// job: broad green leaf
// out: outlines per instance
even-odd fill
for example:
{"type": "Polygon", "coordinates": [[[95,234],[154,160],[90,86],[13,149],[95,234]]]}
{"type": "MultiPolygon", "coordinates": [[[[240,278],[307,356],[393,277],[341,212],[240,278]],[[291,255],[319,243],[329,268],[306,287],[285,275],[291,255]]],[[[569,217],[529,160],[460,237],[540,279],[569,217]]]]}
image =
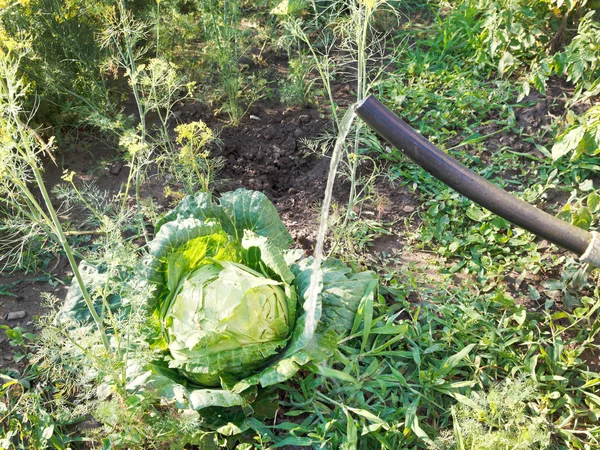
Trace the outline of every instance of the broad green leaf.
{"type": "Polygon", "coordinates": [[[575,212],[572,217],[572,224],[576,226],[585,230],[588,230],[592,224],[593,218],[591,211],[586,207],[579,207],[575,212]]]}
{"type": "Polygon", "coordinates": [[[235,229],[236,236],[240,242],[243,238],[245,230],[253,231],[260,236],[267,237],[271,243],[283,249],[287,249],[293,242],[292,238],[281,220],[275,207],[262,192],[254,191],[250,191],[243,189],[239,189],[233,192],[228,192],[222,195],[220,199],[220,204],[223,210],[229,218],[235,229]]]}
{"type": "Polygon", "coordinates": [[[461,394],[457,392],[453,392],[449,394],[458,401],[458,402],[468,406],[473,409],[473,410],[478,411],[480,408],[476,402],[470,398],[461,394]]]}
{"type": "Polygon", "coordinates": [[[350,411],[357,415],[359,415],[363,417],[371,422],[381,425],[384,429],[389,430],[390,427],[386,421],[370,412],[360,408],[347,407],[348,411],[350,411]]]}
{"type": "Polygon", "coordinates": [[[50,425],[46,427],[45,427],[42,433],[42,439],[49,440],[52,436],[54,432],[54,425],[50,425]]]}
{"type": "Polygon", "coordinates": [[[176,208],[168,213],[158,221],[155,231],[157,234],[163,226],[170,222],[177,222],[189,218],[193,218],[203,221],[213,221],[219,224],[226,233],[232,236],[240,243],[243,238],[245,230],[253,231],[260,236],[267,237],[275,245],[285,250],[294,242],[280,218],[274,206],[262,192],[239,189],[235,191],[224,193],[217,203],[208,193],[199,193],[194,196],[187,196],[180,202],[176,208]]]}
{"type": "Polygon", "coordinates": [[[431,442],[431,440],[425,431],[420,427],[419,420],[417,415],[417,411],[419,404],[419,398],[417,398],[406,408],[406,420],[405,427],[409,429],[419,438],[427,442],[431,442]]]}
{"type": "Polygon", "coordinates": [[[223,389],[198,389],[190,391],[188,395],[190,407],[195,410],[199,410],[210,407],[223,407],[225,408],[235,406],[241,406],[246,404],[245,399],[239,395],[223,389]]]}
{"type": "Polygon", "coordinates": [[[517,307],[515,312],[513,313],[512,318],[516,321],[519,326],[521,326],[525,323],[527,312],[526,308],[522,306],[518,306],[520,307],[517,307]]]}
{"type": "MultiPolygon", "coordinates": [[[[320,326],[323,329],[332,329],[341,336],[347,335],[353,326],[356,313],[363,297],[374,295],[377,284],[377,276],[371,272],[353,273],[351,269],[337,259],[327,259],[322,263],[323,279],[323,289],[319,299],[322,304],[322,314],[320,326]]],[[[304,299],[310,282],[310,275],[312,271],[313,258],[307,258],[291,268],[296,276],[296,284],[299,296],[304,299]]]]}
{"type": "Polygon", "coordinates": [[[572,129],[571,129],[566,133],[561,136],[553,146],[551,151],[552,153],[552,159],[555,161],[559,159],[569,153],[575,150],[583,138],[585,134],[585,127],[577,127],[572,129]]]}
{"type": "Polygon", "coordinates": [[[477,222],[482,222],[491,214],[474,205],[472,205],[467,209],[465,214],[471,219],[477,222]]]}
{"type": "MultiPolygon", "coordinates": [[[[280,249],[273,244],[270,239],[258,235],[251,231],[246,231],[242,241],[242,247],[247,250],[255,247],[260,250],[260,254],[257,263],[262,264],[275,274],[281,278],[285,283],[290,284],[294,281],[294,276],[290,269],[284,256],[280,249]]],[[[252,266],[249,261],[244,261],[246,265],[252,266]]]]}
{"type": "Polygon", "coordinates": [[[157,223],[155,227],[155,236],[165,223],[179,221],[184,219],[193,218],[203,221],[207,221],[212,220],[218,223],[225,222],[229,222],[221,207],[214,203],[211,195],[204,192],[200,192],[194,196],[185,196],[177,206],[177,207],[165,214],[157,223]]]}
{"type": "Polygon", "coordinates": [[[571,159],[575,160],[586,154],[592,154],[598,147],[595,137],[587,130],[586,131],[576,147],[571,159]]]}
{"type": "Polygon", "coordinates": [[[453,428],[454,434],[456,441],[457,450],[466,450],[465,444],[464,443],[464,439],[458,418],[453,407],[452,412],[453,424],[453,428]]]}
{"type": "Polygon", "coordinates": [[[600,208],[600,196],[597,192],[593,192],[588,196],[587,201],[587,205],[591,212],[596,213],[597,213],[600,208]]]}
{"type": "Polygon", "coordinates": [[[514,59],[513,55],[509,52],[508,51],[504,51],[498,65],[498,74],[501,76],[511,67],[514,65],[514,59]]]}
{"type": "MultiPolygon", "coordinates": [[[[106,313],[105,308],[107,307],[113,312],[122,309],[121,314],[128,314],[127,306],[123,304],[121,296],[111,293],[104,298],[94,288],[99,287],[103,290],[107,282],[108,275],[105,267],[97,267],[82,261],[79,265],[79,270],[82,276],[84,282],[91,296],[97,314],[102,318],[106,313]]],[[[56,316],[55,323],[64,325],[68,323],[74,324],[76,323],[85,324],[92,323],[93,319],[87,306],[84,300],[83,294],[76,280],[73,281],[69,289],[62,307],[56,316]]]]}

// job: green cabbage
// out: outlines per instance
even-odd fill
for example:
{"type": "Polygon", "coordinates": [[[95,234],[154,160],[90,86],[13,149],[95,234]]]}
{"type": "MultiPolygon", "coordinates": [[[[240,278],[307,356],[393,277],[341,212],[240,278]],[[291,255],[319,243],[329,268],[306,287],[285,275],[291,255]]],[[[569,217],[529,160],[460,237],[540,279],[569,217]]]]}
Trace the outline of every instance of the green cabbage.
{"type": "MultiPolygon", "coordinates": [[[[325,259],[320,268],[320,291],[317,300],[319,322],[313,337],[306,336],[304,304],[313,269],[313,258],[303,258],[303,251],[290,249],[293,240],[270,201],[262,193],[240,189],[222,195],[218,201],[206,193],[189,196],[158,222],[153,240],[137,274],[129,281],[137,289],[147,289],[153,292],[146,305],[150,333],[145,337],[154,349],[162,350],[162,358],[152,361],[131,357],[127,364],[128,389],[137,392],[152,389],[181,407],[205,412],[205,427],[227,434],[235,434],[249,425],[245,418],[253,413],[259,390],[288,380],[304,366],[325,362],[334,352],[339,340],[358,328],[356,311],[373,295],[378,279],[372,272],[355,273],[338,259],[325,259]]],[[[73,318],[85,322],[87,311],[75,284],[71,289],[61,315],[62,319],[73,318]]],[[[127,298],[113,300],[109,307],[123,314],[128,314],[127,298]]],[[[107,282],[99,272],[92,270],[96,281],[107,282]]]]}

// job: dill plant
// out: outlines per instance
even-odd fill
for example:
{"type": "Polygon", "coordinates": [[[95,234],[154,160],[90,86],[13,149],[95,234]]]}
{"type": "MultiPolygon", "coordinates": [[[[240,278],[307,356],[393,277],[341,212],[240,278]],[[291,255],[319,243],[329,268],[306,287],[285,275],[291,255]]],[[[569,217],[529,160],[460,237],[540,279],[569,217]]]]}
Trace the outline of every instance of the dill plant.
{"type": "Polygon", "coordinates": [[[198,121],[180,125],[175,128],[177,135],[176,141],[180,146],[175,157],[168,157],[171,162],[171,168],[170,172],[183,184],[184,190],[187,194],[193,194],[198,189],[204,192],[210,192],[210,188],[216,173],[224,166],[225,162],[224,158],[211,158],[209,152],[206,147],[209,143],[213,142],[215,138],[211,129],[203,121],[198,121]]]}
{"type": "Polygon", "coordinates": [[[176,65],[159,58],[154,58],[144,63],[144,59],[149,49],[145,44],[150,32],[150,24],[134,17],[122,0],[105,15],[106,26],[100,38],[102,47],[111,49],[113,53],[111,58],[106,62],[106,66],[124,70],[137,108],[139,124],[137,129],[130,129],[121,134],[119,144],[127,152],[131,168],[126,185],[123,200],[123,207],[125,207],[131,185],[134,187],[138,216],[138,229],[148,243],[149,239],[142,209],[141,186],[149,169],[156,161],[156,150],[162,150],[167,154],[174,153],[174,147],[169,134],[169,124],[173,118],[173,109],[176,104],[191,96],[195,83],[189,83],[179,74],[176,65]],[[159,125],[153,130],[148,118],[149,113],[154,113],[158,118],[159,125]]]}
{"type": "Polygon", "coordinates": [[[116,113],[115,105],[111,98],[106,80],[99,69],[101,62],[105,56],[105,50],[99,47],[96,36],[101,29],[103,15],[109,7],[109,0],[99,0],[92,2],[84,0],[21,0],[0,2],[0,47],[13,50],[26,40],[30,51],[22,56],[20,72],[35,89],[36,96],[31,95],[24,99],[27,108],[37,108],[37,118],[58,127],[64,126],[71,127],[84,123],[99,122],[116,113]],[[38,97],[44,100],[38,103],[38,97]]]}
{"type": "Polygon", "coordinates": [[[302,106],[306,101],[309,95],[312,85],[307,79],[310,72],[310,64],[307,63],[306,58],[300,57],[289,59],[288,63],[290,71],[285,80],[280,81],[279,86],[279,94],[280,100],[283,104],[291,106],[302,106]]]}
{"type": "MultiPolygon", "coordinates": [[[[384,67],[383,58],[385,54],[386,33],[378,31],[373,24],[376,12],[386,7],[395,15],[395,10],[387,5],[386,0],[339,0],[329,4],[318,12],[312,22],[306,23],[282,10],[283,25],[287,35],[284,40],[301,43],[307,48],[314,68],[318,73],[322,84],[330,103],[333,120],[338,130],[341,124],[333,94],[332,79],[335,73],[349,74],[355,83],[355,100],[358,102],[366,98],[374,86],[380,82],[384,67]],[[311,33],[314,29],[324,29],[315,41],[311,33]]],[[[372,185],[360,183],[365,181],[372,182],[374,177],[358,177],[360,164],[369,160],[361,149],[364,137],[363,123],[359,122],[355,125],[353,143],[347,148],[344,165],[350,188],[344,223],[355,217],[355,209],[362,201],[372,185]]]]}
{"type": "MultiPolygon", "coordinates": [[[[248,42],[250,34],[242,25],[243,3],[229,0],[201,0],[198,9],[202,11],[200,18],[202,26],[202,34],[205,39],[203,43],[203,65],[207,66],[206,72],[214,71],[215,75],[208,78],[208,83],[213,86],[216,80],[217,101],[222,104],[215,112],[224,112],[233,126],[237,126],[253,104],[267,95],[269,90],[267,80],[254,74],[246,74],[247,65],[241,60],[252,44],[248,42]]],[[[215,90],[213,87],[207,95],[212,96],[215,90]]],[[[257,5],[258,9],[263,5],[257,5]]]]}
{"type": "Polygon", "coordinates": [[[484,450],[520,449],[525,450],[547,448],[550,443],[550,434],[543,417],[533,417],[528,414],[527,403],[536,399],[537,392],[532,380],[527,381],[520,379],[506,379],[501,383],[494,386],[486,393],[472,392],[470,396],[451,408],[454,422],[454,430],[453,434],[446,433],[436,440],[433,448],[437,450],[444,450],[474,448],[484,450]]]}
{"type": "Polygon", "coordinates": [[[38,224],[55,240],[61,245],[72,269],[76,280],[83,294],[85,303],[99,332],[101,340],[107,353],[111,351],[102,319],[94,308],[92,300],[77,265],[74,254],[67,240],[61,224],[43,180],[40,155],[45,154],[51,157],[51,141],[47,143],[28,125],[32,117],[21,107],[28,87],[18,74],[19,58],[0,51],[0,118],[2,175],[1,180],[3,202],[15,207],[19,212],[38,224]],[[33,182],[42,195],[43,203],[39,202],[28,184],[33,182]]]}

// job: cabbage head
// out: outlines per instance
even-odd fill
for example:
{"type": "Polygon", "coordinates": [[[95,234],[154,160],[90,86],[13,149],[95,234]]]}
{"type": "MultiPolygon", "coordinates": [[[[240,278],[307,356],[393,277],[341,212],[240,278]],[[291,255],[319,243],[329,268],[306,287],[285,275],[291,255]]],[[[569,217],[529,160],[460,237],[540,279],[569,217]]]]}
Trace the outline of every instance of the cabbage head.
{"type": "Polygon", "coordinates": [[[293,282],[295,278],[285,257],[291,238],[279,218],[274,207],[263,194],[245,191],[223,195],[218,205],[206,193],[187,198],[158,225],[155,238],[150,245],[150,278],[155,285],[157,294],[154,309],[155,328],[158,333],[154,342],[169,352],[169,367],[173,368],[198,385],[209,386],[219,385],[222,379],[240,379],[251,374],[265,365],[285,347],[291,337],[295,322],[298,297],[293,282]]]}

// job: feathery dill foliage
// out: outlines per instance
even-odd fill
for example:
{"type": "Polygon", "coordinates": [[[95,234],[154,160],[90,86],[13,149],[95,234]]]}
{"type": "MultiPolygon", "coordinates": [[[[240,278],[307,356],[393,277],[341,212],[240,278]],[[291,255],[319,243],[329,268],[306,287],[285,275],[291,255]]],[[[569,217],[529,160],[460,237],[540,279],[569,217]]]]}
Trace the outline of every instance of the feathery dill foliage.
{"type": "MultiPolygon", "coordinates": [[[[139,306],[144,304],[151,292],[141,290],[126,292],[119,290],[118,295],[127,295],[129,312],[127,318],[111,317],[107,320],[114,334],[113,343],[118,350],[110,354],[99,353],[98,344],[100,337],[93,327],[83,327],[67,323],[57,326],[55,320],[57,310],[40,320],[40,331],[37,338],[29,348],[39,390],[44,396],[39,400],[33,397],[38,393],[27,392],[22,394],[22,402],[39,401],[36,416],[53,416],[54,438],[68,440],[68,424],[80,422],[84,418],[95,425],[82,433],[87,439],[100,441],[108,440],[114,448],[142,447],[147,448],[184,448],[185,444],[202,442],[207,436],[199,427],[199,413],[192,411],[181,411],[163,400],[158,392],[146,392],[142,395],[126,393],[124,381],[124,364],[129,360],[141,364],[157,359],[156,351],[150,350],[145,339],[149,331],[145,329],[148,319],[139,306]]],[[[108,251],[102,259],[122,270],[132,251],[123,245],[120,250],[108,251]]],[[[101,283],[90,288],[97,295],[111,295],[106,290],[107,284],[101,283]]],[[[58,299],[49,298],[48,306],[57,308],[58,299]]],[[[113,276],[110,285],[121,286],[121,280],[113,276]]],[[[30,439],[36,430],[26,430],[25,436],[30,439]]]]}
{"type": "MultiPolygon", "coordinates": [[[[338,107],[334,99],[332,84],[338,76],[355,84],[355,100],[360,101],[367,97],[377,85],[381,83],[387,60],[392,60],[395,56],[392,45],[386,48],[391,34],[391,30],[383,31],[374,25],[376,14],[387,14],[397,20],[397,11],[384,0],[340,0],[331,2],[312,2],[315,14],[307,20],[303,20],[292,6],[281,7],[288,3],[283,1],[275,11],[281,18],[284,33],[280,41],[289,54],[295,48],[301,48],[312,69],[318,73],[322,88],[329,101],[329,106],[335,127],[339,129],[341,117],[337,111],[338,107]]],[[[359,177],[359,168],[375,163],[374,159],[368,157],[364,142],[369,137],[368,132],[358,120],[354,125],[354,137],[351,144],[346,147],[345,159],[342,165],[343,172],[350,183],[349,197],[344,220],[344,226],[351,219],[356,219],[358,211],[370,192],[375,176],[359,177]]],[[[297,89],[301,78],[292,71],[287,86],[297,89]]],[[[292,69],[299,65],[293,62],[292,69]]],[[[329,151],[326,145],[324,152],[329,151]]]]}
{"type": "MultiPolygon", "coordinates": [[[[27,155],[26,159],[17,145],[20,138],[15,119],[21,116],[24,112],[21,105],[26,95],[27,86],[18,74],[18,62],[13,61],[9,55],[0,49],[0,189],[0,212],[3,217],[0,238],[1,260],[3,269],[13,270],[20,268],[27,270],[37,267],[32,253],[39,250],[47,241],[45,234],[48,229],[39,212],[29,207],[28,191],[23,191],[34,179],[31,164],[39,164],[36,155],[27,155]]],[[[24,137],[31,140],[31,135],[27,132],[24,137]]]]}
{"type": "MultiPolygon", "coordinates": [[[[104,305],[102,317],[105,327],[109,330],[111,351],[107,353],[101,345],[103,337],[93,324],[83,325],[76,320],[61,316],[59,311],[61,300],[47,294],[45,304],[51,311],[49,315],[39,318],[39,335],[27,347],[38,391],[20,393],[19,402],[31,407],[21,408],[14,416],[14,424],[26,423],[18,442],[32,442],[36,436],[37,422],[28,429],[26,419],[29,408],[36,417],[49,417],[51,429],[45,438],[39,437],[41,446],[51,438],[68,443],[68,426],[85,418],[98,424],[82,434],[93,440],[108,439],[115,448],[142,446],[146,448],[163,448],[167,443],[174,448],[182,448],[191,442],[200,442],[208,436],[198,428],[199,414],[192,411],[182,412],[151,391],[136,395],[127,390],[127,368],[133,364],[145,365],[159,358],[160,350],[150,348],[147,338],[152,332],[146,305],[154,290],[147,285],[126,282],[139,268],[139,249],[123,238],[121,234],[135,215],[135,211],[121,211],[119,198],[107,198],[105,194],[90,186],[77,187],[67,175],[68,185],[60,187],[59,196],[72,206],[85,207],[90,213],[90,224],[97,227],[98,237],[92,244],[93,249],[86,254],[86,263],[79,266],[85,278],[87,289],[96,304],[104,305]],[[126,299],[120,306],[127,314],[112,314],[110,306],[116,297],[126,299]]],[[[13,436],[9,425],[9,436],[13,436]]]]}
{"type": "Polygon", "coordinates": [[[508,379],[490,388],[488,392],[472,392],[468,398],[463,398],[460,403],[452,407],[453,426],[454,432],[443,433],[434,443],[433,448],[437,450],[447,450],[459,448],[473,448],[488,450],[518,449],[522,450],[547,448],[550,443],[550,434],[543,418],[530,416],[527,403],[536,399],[536,386],[532,380],[508,379]]]}
{"type": "Polygon", "coordinates": [[[72,249],[66,238],[65,234],[42,177],[41,153],[51,157],[52,138],[47,144],[29,125],[33,115],[23,109],[22,102],[25,97],[27,86],[18,73],[20,58],[0,50],[0,119],[2,127],[2,159],[15,164],[3,167],[1,175],[4,192],[10,193],[5,202],[8,208],[15,208],[18,214],[22,214],[43,228],[49,237],[59,243],[65,253],[83,295],[84,301],[101,335],[104,348],[109,351],[109,345],[102,321],[93,307],[91,299],[78,269],[72,249]],[[42,202],[38,201],[31,189],[31,183],[41,192],[42,202]]]}
{"type": "Polygon", "coordinates": [[[74,127],[87,122],[91,115],[106,118],[118,112],[100,68],[101,61],[106,57],[106,53],[98,44],[97,35],[101,30],[103,16],[110,7],[110,1],[98,0],[91,2],[83,0],[62,1],[56,0],[24,0],[0,2],[0,47],[12,52],[25,46],[30,51],[23,55],[19,71],[32,87],[24,102],[28,109],[38,108],[36,119],[57,126],[74,127]],[[44,100],[38,103],[39,97],[44,100]]]}

